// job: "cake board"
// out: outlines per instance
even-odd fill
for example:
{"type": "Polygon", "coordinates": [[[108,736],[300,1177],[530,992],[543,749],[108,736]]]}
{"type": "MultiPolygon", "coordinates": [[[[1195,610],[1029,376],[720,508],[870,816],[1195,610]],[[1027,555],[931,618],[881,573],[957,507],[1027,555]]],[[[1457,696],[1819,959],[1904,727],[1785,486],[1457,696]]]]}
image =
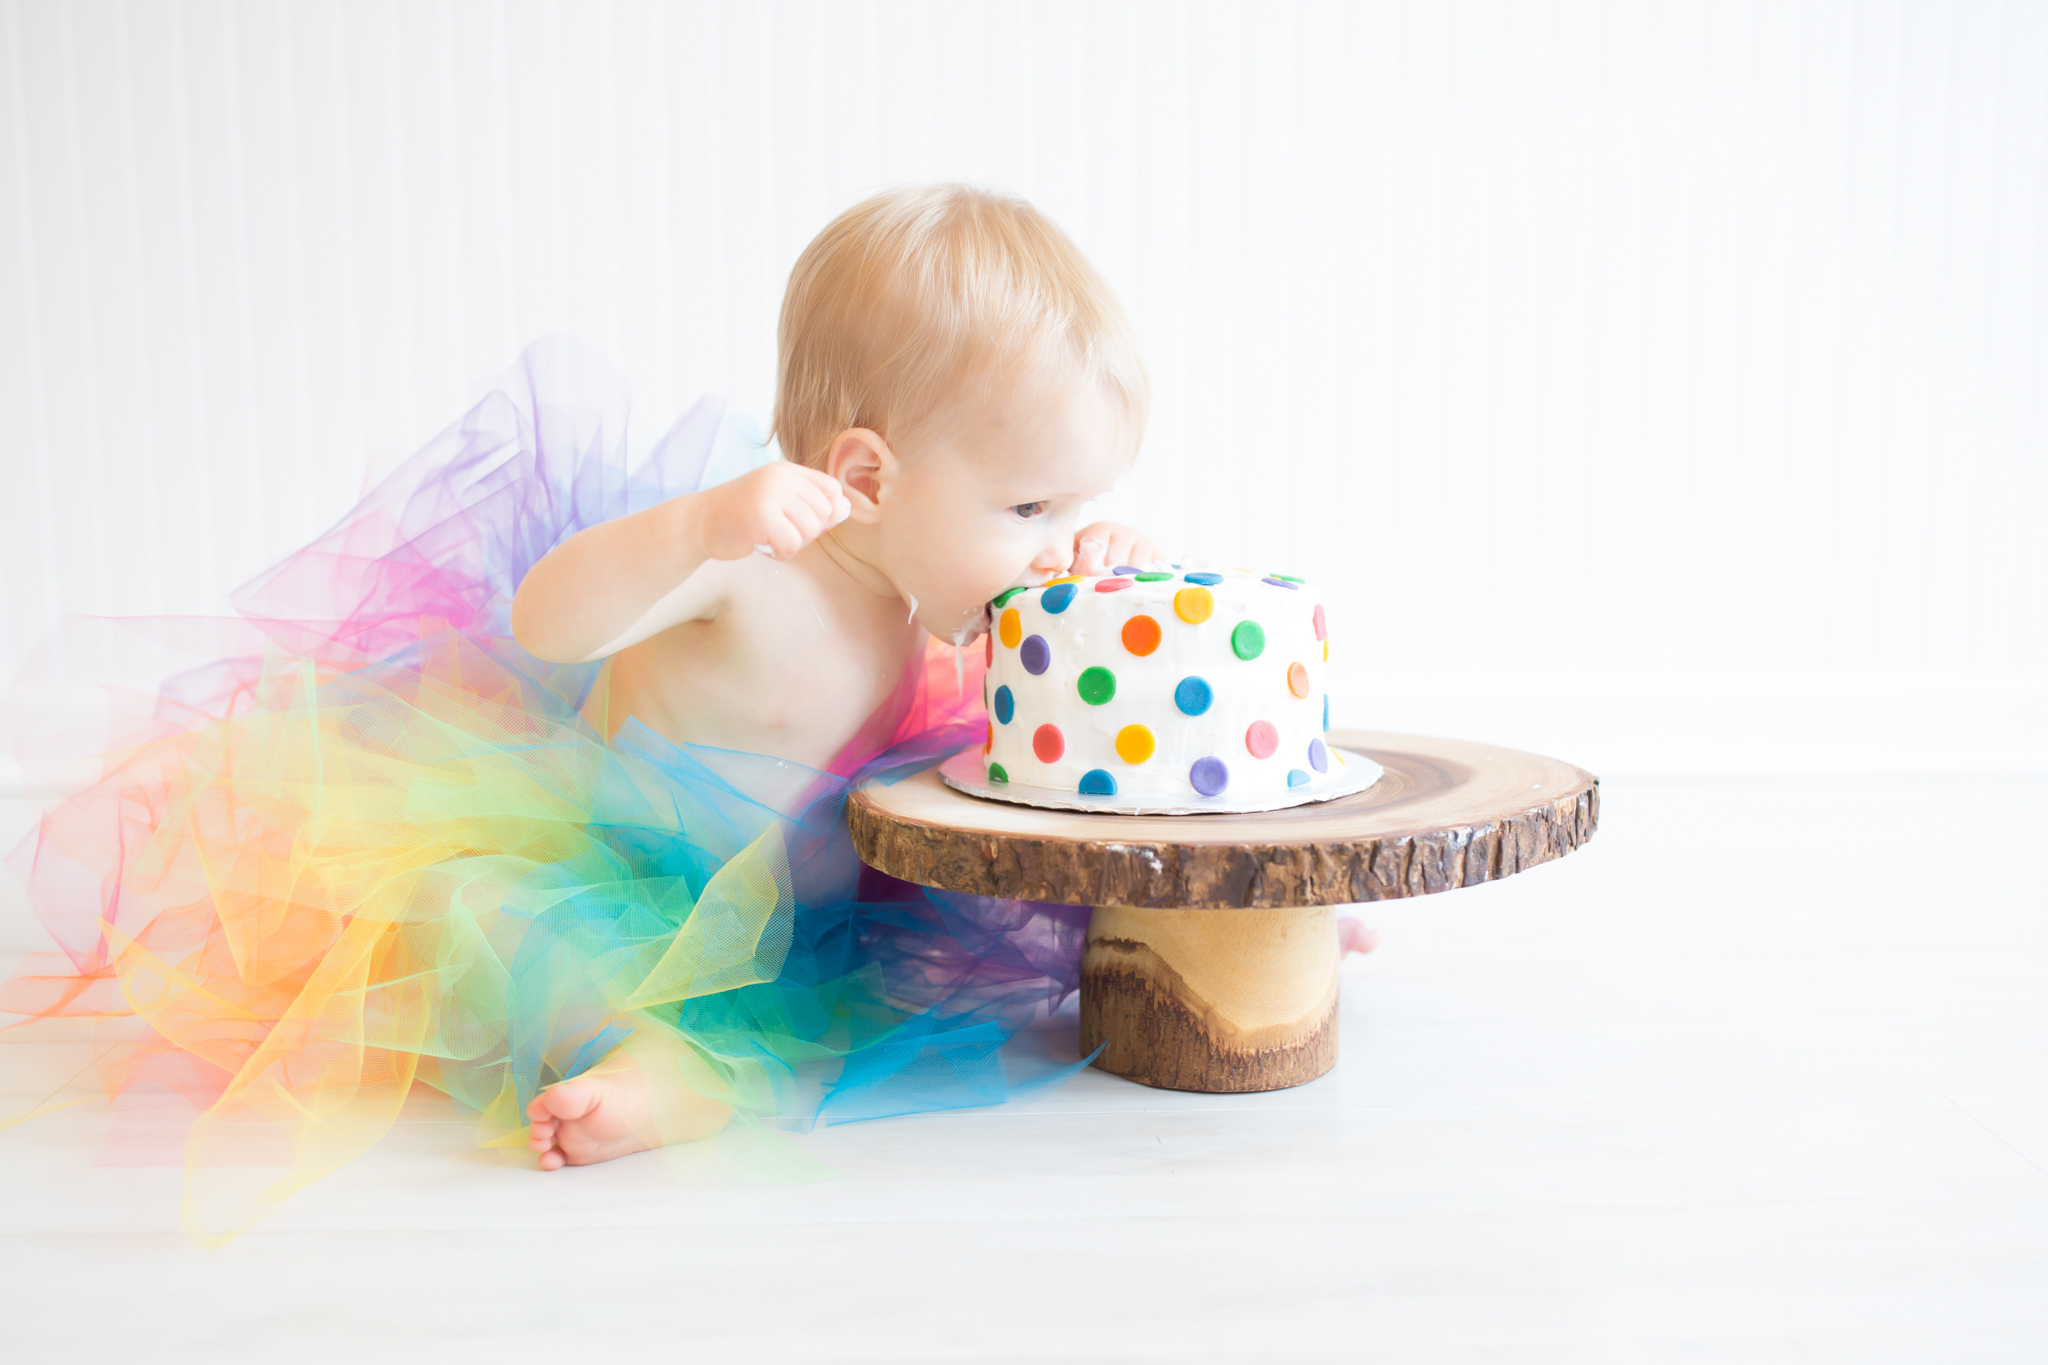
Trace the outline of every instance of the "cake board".
{"type": "Polygon", "coordinates": [[[1377,761],[1386,772],[1370,789],[1344,798],[1251,814],[1155,816],[1079,813],[980,799],[948,787],[931,768],[893,784],[865,783],[848,801],[853,846],[866,864],[903,880],[945,891],[1093,906],[1080,979],[1081,1048],[1102,1069],[1154,1087],[1221,1093],[1269,1090],[1301,1084],[1330,1071],[1337,1058],[1338,943],[1335,906],[1437,893],[1501,878],[1565,855],[1593,836],[1598,820],[1598,779],[1569,763],[1482,743],[1341,730],[1329,742],[1377,761]]]}

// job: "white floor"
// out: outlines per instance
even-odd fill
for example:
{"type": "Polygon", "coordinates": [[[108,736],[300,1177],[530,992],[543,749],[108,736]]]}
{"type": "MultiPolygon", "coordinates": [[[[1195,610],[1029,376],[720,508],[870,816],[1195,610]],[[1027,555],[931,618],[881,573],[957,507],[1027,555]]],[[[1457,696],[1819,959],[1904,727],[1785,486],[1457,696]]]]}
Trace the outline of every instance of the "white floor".
{"type": "MultiPolygon", "coordinates": [[[[1501,884],[1373,909],[1386,945],[1346,969],[1341,1066],[1322,1082],[1269,1096],[1212,1097],[1150,1091],[1090,1071],[1028,1107],[847,1125],[798,1140],[820,1175],[763,1174],[703,1152],[680,1164],[655,1155],[548,1177],[473,1145],[470,1125],[424,1100],[392,1140],[218,1253],[180,1239],[177,1168],[104,1165],[105,1111],[73,1108],[0,1133],[0,1359],[21,1361],[598,1359],[618,1348],[684,1361],[2040,1361],[2048,1358],[2048,937],[2047,782],[1687,784],[1609,782],[1603,833],[1581,854],[1501,884]]],[[[56,1049],[0,1042],[0,1108],[20,1108],[59,1081],[56,1049]]],[[[0,950],[37,946],[17,900],[4,902],[0,950]]]]}

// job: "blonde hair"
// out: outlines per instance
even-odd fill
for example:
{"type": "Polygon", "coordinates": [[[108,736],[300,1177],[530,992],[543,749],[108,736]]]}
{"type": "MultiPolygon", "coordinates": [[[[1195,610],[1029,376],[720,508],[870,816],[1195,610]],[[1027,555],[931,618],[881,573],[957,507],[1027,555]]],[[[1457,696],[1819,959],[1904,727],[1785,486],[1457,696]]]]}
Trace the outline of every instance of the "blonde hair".
{"type": "Polygon", "coordinates": [[[774,432],[787,459],[822,468],[833,437],[847,428],[868,428],[892,441],[932,419],[952,403],[1040,361],[1066,362],[1078,376],[1100,383],[1123,407],[1133,449],[1143,429],[1149,398],[1149,382],[1128,319],[1104,280],[1065,234],[1027,200],[955,184],[887,190],[842,213],[809,244],[793,268],[780,317],[774,432]]]}

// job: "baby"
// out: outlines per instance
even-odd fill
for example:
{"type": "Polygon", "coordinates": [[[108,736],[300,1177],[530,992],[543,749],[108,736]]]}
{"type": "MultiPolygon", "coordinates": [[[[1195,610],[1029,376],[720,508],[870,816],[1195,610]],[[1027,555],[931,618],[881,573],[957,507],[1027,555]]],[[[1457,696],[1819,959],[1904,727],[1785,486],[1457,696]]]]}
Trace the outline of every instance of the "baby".
{"type": "MultiPolygon", "coordinates": [[[[926,633],[963,644],[987,629],[986,603],[1006,588],[1160,559],[1154,543],[1128,526],[1079,518],[1132,465],[1146,421],[1148,382],[1128,321],[1106,284],[1068,238],[1029,203],[954,185],[882,193],[841,215],[803,252],[792,273],[780,320],[775,431],[785,458],[732,481],[581,532],[541,559],[521,583],[512,610],[518,642],[545,660],[608,660],[595,700],[610,735],[630,715],[674,742],[767,754],[826,770],[865,732],[893,730],[910,698],[902,680],[923,658],[926,633]]],[[[719,1131],[730,1110],[674,1078],[702,1065],[646,1029],[588,1072],[543,1091],[529,1106],[530,1143],[544,1169],[594,1162],[719,1131]]]]}

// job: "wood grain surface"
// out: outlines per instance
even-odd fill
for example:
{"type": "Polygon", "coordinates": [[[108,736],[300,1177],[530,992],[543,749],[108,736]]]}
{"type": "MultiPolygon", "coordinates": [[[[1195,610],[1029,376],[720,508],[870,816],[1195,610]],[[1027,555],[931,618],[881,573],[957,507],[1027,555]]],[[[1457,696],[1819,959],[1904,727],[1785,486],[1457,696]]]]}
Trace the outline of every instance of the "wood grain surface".
{"type": "Polygon", "coordinates": [[[1084,1055],[1102,1046],[1093,1066],[1150,1086],[1215,1093],[1263,1091],[1299,1085],[1326,1073],[1336,1063],[1339,949],[1333,908],[1254,909],[1224,916],[1207,911],[1098,906],[1091,917],[1080,977],[1080,1046],[1084,1055]]]}
{"type": "Polygon", "coordinates": [[[1569,853],[1592,837],[1599,815],[1598,779],[1568,763],[1493,745],[1425,737],[1342,731],[1330,734],[1332,744],[1367,755],[1384,765],[1387,774],[1364,794],[1278,811],[1238,815],[1130,816],[1053,811],[970,797],[944,785],[932,769],[892,785],[870,784],[853,793],[847,809],[855,848],[868,865],[916,884],[969,893],[1073,904],[1212,909],[1334,905],[1428,894],[1504,877],[1569,853]]]}

